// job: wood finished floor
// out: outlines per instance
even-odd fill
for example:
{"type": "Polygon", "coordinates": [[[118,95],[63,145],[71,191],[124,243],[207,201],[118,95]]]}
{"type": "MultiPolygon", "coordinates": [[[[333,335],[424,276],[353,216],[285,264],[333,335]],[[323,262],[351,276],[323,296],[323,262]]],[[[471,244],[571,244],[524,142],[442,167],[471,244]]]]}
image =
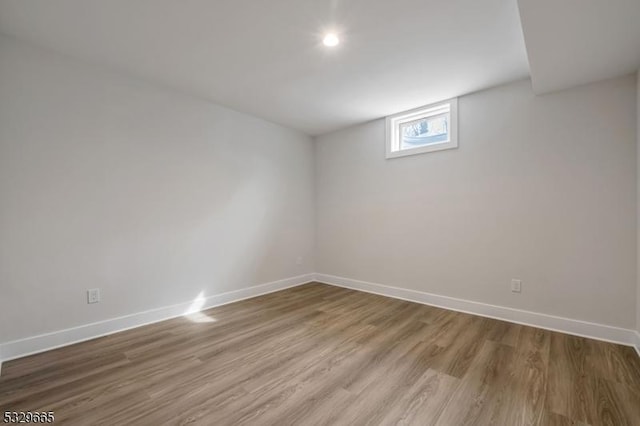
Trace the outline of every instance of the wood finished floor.
{"type": "Polygon", "coordinates": [[[215,322],[196,322],[182,317],[5,363],[0,381],[0,413],[6,410],[55,411],[56,424],[95,425],[99,424],[308,425],[412,424],[419,425],[640,425],[640,360],[632,348],[557,333],[315,283],[208,310],[197,319],[215,322]]]}

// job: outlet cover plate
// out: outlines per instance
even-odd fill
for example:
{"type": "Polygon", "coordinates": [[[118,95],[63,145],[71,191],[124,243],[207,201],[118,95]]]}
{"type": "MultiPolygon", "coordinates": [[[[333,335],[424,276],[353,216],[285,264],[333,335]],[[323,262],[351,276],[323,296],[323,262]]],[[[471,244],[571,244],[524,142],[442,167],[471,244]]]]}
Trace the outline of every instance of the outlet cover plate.
{"type": "Polygon", "coordinates": [[[100,302],[100,289],[96,288],[92,289],[88,289],[87,292],[87,302],[88,304],[92,304],[100,302]]]}

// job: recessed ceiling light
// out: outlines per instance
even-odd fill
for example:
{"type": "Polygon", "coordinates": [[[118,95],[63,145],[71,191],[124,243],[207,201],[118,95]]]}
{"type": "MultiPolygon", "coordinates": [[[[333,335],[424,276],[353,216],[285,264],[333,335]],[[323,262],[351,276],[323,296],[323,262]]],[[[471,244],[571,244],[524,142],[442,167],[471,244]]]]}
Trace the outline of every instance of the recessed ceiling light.
{"type": "Polygon", "coordinates": [[[335,33],[330,33],[326,34],[323,40],[323,44],[328,47],[334,47],[338,45],[340,41],[338,37],[335,33]]]}

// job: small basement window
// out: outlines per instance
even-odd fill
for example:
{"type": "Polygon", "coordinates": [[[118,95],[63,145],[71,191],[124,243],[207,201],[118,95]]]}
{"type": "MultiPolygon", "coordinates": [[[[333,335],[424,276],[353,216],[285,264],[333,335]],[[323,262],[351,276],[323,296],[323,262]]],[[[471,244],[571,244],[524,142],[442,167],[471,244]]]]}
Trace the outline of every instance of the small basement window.
{"type": "Polygon", "coordinates": [[[390,116],[386,118],[386,158],[392,158],[454,148],[458,148],[457,133],[457,98],[452,99],[390,116]]]}

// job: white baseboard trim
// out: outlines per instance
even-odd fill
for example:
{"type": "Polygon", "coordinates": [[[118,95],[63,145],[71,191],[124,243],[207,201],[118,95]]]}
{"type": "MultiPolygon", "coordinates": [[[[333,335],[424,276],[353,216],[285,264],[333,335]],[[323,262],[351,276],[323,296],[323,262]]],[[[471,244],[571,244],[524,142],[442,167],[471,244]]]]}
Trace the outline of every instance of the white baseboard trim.
{"type": "MultiPolygon", "coordinates": [[[[285,279],[207,297],[198,311],[259,296],[316,281],[337,286],[462,312],[550,330],[634,347],[640,357],[640,332],[632,330],[516,309],[504,307],[379,284],[324,274],[306,274],[299,276],[285,279]]],[[[96,338],[195,312],[192,308],[193,301],[187,302],[53,332],[0,344],[0,375],[3,362],[96,338]]]]}
{"type": "Polygon", "coordinates": [[[201,301],[201,306],[194,310],[192,301],[146,311],[71,328],[17,340],[7,342],[0,344],[0,373],[3,362],[96,338],[133,328],[201,311],[209,308],[239,301],[312,282],[315,276],[313,273],[267,283],[207,297],[201,301]]]}
{"type": "Polygon", "coordinates": [[[640,334],[633,330],[615,327],[589,322],[488,304],[401,288],[324,274],[315,274],[316,281],[337,286],[428,305],[471,314],[564,333],[584,337],[630,346],[635,346],[640,356],[640,334]]]}

